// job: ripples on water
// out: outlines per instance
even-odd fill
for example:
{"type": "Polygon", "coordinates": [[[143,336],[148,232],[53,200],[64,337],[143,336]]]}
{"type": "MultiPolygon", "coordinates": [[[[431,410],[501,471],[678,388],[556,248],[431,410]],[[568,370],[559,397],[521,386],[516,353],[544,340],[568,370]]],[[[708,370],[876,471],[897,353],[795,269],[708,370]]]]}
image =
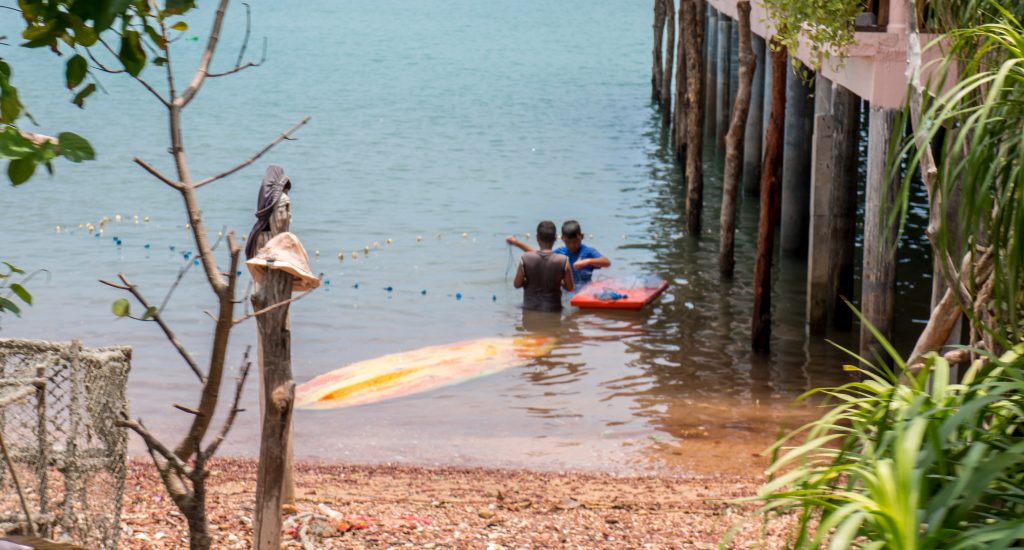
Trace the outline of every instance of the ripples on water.
{"type": "MultiPolygon", "coordinates": [[[[668,452],[695,463],[721,458],[700,441],[735,443],[768,441],[796,395],[814,386],[841,382],[843,356],[821,338],[806,338],[803,326],[805,264],[786,261],[776,270],[772,354],[751,355],[748,343],[756,205],[744,197],[737,217],[737,279],[723,284],[717,276],[717,227],[721,165],[710,163],[706,188],[705,236],[685,235],[682,183],[649,100],[649,7],[635,3],[605,3],[578,10],[533,0],[511,4],[461,1],[443,3],[335,2],[274,3],[255,7],[253,35],[270,37],[270,56],[264,67],[207,84],[185,120],[194,173],[208,175],[233,164],[308,113],[314,122],[261,161],[281,163],[293,179],[294,227],[330,284],[292,307],[294,372],[299,382],[348,363],[404,350],[479,337],[537,332],[558,336],[560,343],[552,353],[528,366],[443,390],[353,409],[296,413],[297,452],[302,456],[341,460],[618,469],[657,463],[668,452]],[[585,313],[570,309],[559,318],[524,316],[509,279],[505,234],[532,232],[539,219],[580,219],[591,243],[615,261],[606,277],[654,273],[673,283],[661,299],[640,313],[585,313]],[[382,247],[352,261],[350,253],[376,242],[382,247]]],[[[125,80],[104,78],[108,91],[81,112],[51,94],[61,86],[61,67],[13,48],[10,52],[24,97],[45,128],[72,129],[92,139],[100,160],[80,166],[59,165],[56,178],[40,177],[20,189],[0,188],[0,202],[9,227],[3,257],[27,268],[49,269],[50,279],[32,281],[37,303],[22,319],[4,319],[3,335],[58,339],[82,338],[86,345],[131,344],[136,350],[129,390],[132,411],[161,433],[179,433],[186,419],[170,403],[192,404],[197,384],[153,325],[113,320],[108,305],[120,295],[95,281],[124,271],[156,302],[170,284],[191,246],[177,197],[129,163],[136,153],[167,169],[162,113],[144,93],[125,80]],[[118,213],[126,217],[97,239],[77,227],[118,213]],[[134,225],[132,214],[153,220],[134,225]]],[[[208,227],[247,233],[262,171],[253,167],[200,192],[208,227]]],[[[190,271],[165,315],[200,361],[205,357],[212,324],[202,312],[214,302],[198,269],[190,271]]],[[[249,386],[247,409],[228,442],[227,453],[255,454],[258,445],[254,383],[249,386]]],[[[919,291],[901,283],[900,318],[923,316],[919,291]]],[[[233,337],[229,362],[235,366],[255,330],[247,323],[233,337]]],[[[234,12],[224,42],[226,63],[240,39],[241,12],[234,12]]],[[[197,57],[202,41],[178,43],[184,59],[197,57]]],[[[916,256],[924,252],[917,236],[900,249],[916,256]]],[[[919,235],[924,222],[917,211],[907,233],[919,235]]],[[[851,346],[853,332],[829,336],[851,346]]]]}

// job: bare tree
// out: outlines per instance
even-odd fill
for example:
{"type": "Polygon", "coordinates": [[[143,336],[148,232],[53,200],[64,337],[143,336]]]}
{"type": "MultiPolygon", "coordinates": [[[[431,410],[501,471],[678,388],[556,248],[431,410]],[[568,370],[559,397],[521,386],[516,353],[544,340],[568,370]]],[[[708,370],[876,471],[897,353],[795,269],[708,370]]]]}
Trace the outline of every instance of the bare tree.
{"type": "MultiPolygon", "coordinates": [[[[241,319],[235,319],[240,248],[233,232],[226,233],[227,269],[218,266],[195,189],[231,175],[254,162],[309,121],[307,116],[246,160],[218,174],[196,181],[191,174],[183,136],[182,112],[195,98],[208,78],[224,76],[260,65],[261,62],[242,62],[249,33],[248,22],[241,52],[233,68],[220,72],[211,72],[211,64],[217,49],[225,16],[230,0],[219,0],[211,30],[197,68],[190,80],[180,90],[175,79],[167,18],[177,12],[152,6],[150,12],[140,14],[148,28],[153,28],[158,36],[148,33],[149,46],[159,51],[165,71],[166,92],[162,93],[140,76],[123,45],[120,52],[101,41],[102,45],[125,66],[124,70],[108,68],[93,56],[97,69],[104,71],[129,74],[167,109],[171,154],[175,168],[174,176],[166,175],[138,157],[133,158],[135,163],[179,194],[183,202],[199,260],[208,284],[217,298],[216,312],[210,314],[215,321],[208,364],[202,369],[161,316],[164,307],[153,307],[139,289],[122,273],[119,283],[103,281],[108,285],[129,292],[145,310],[137,319],[155,322],[195,374],[201,386],[199,403],[193,408],[175,404],[175,408],[191,415],[191,423],[185,435],[172,450],[146,429],[141,420],[124,420],[123,424],[141,437],[172,500],[187,519],[191,549],[205,549],[210,547],[205,505],[206,464],[227,435],[240,409],[238,404],[250,364],[247,349],[236,385],[233,402],[220,429],[208,444],[204,443],[217,408],[231,330],[241,319]]],[[[122,314],[130,317],[125,299],[122,314]]]]}
{"type": "Polygon", "coordinates": [[[723,183],[723,196],[720,219],[720,238],[719,267],[722,277],[732,277],[735,266],[734,249],[735,215],[736,199],[743,159],[745,130],[751,99],[753,75],[756,61],[751,42],[750,13],[751,9],[749,0],[741,0],[737,5],[739,25],[739,84],[734,104],[732,121],[726,137],[726,153],[723,183]]]}

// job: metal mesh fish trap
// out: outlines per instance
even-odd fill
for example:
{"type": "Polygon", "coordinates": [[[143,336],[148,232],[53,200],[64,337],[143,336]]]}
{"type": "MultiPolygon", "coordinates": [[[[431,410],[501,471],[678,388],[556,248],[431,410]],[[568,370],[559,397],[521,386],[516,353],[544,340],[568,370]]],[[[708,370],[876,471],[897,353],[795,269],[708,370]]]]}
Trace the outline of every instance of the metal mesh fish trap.
{"type": "Polygon", "coordinates": [[[16,476],[12,476],[4,457],[0,455],[0,531],[27,531],[29,527],[24,508],[28,509],[34,529],[42,536],[71,541],[89,548],[116,549],[120,530],[120,518],[125,479],[127,444],[127,431],[116,424],[127,412],[126,385],[131,358],[131,347],[84,348],[76,341],[66,343],[0,338],[0,432],[16,476]],[[16,481],[25,497],[25,505],[20,501],[16,481]]]}

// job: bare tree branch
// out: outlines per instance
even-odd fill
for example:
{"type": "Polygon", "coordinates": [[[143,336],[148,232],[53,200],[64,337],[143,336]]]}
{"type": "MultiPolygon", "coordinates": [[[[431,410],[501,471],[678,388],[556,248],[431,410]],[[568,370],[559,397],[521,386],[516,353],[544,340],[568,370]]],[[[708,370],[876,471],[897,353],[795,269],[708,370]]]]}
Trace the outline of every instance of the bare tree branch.
{"type": "MultiPolygon", "coordinates": [[[[155,97],[166,107],[170,107],[170,102],[166,99],[147,82],[140,77],[135,75],[130,75],[155,97]]],[[[90,52],[89,56],[97,65],[102,71],[110,73],[121,72],[126,72],[128,71],[112,70],[102,65],[90,52]]],[[[102,39],[98,40],[110,53],[116,57],[119,55],[102,39]]]]}
{"type": "Polygon", "coordinates": [[[316,289],[314,288],[306,291],[296,296],[261,309],[261,310],[246,314],[234,320],[232,324],[239,324],[251,318],[254,318],[260,316],[280,307],[290,304],[299,300],[308,295],[316,289]]]}
{"type": "Polygon", "coordinates": [[[242,61],[250,38],[251,30],[251,11],[249,3],[243,3],[246,10],[246,24],[244,38],[235,65],[232,69],[219,73],[208,73],[208,77],[212,78],[224,76],[236,73],[251,67],[257,67],[263,64],[266,60],[267,44],[266,38],[263,39],[263,49],[261,58],[259,62],[248,62],[243,65],[242,61]]]}
{"type": "Polygon", "coordinates": [[[190,469],[187,464],[180,459],[149,432],[140,421],[136,421],[126,418],[117,422],[118,426],[125,427],[132,430],[141,437],[149,449],[153,450],[166,460],[177,472],[183,475],[188,475],[190,469]]]}
{"type": "Polygon", "coordinates": [[[216,452],[219,446],[226,437],[232,427],[238,412],[245,410],[238,407],[245,383],[251,367],[251,362],[249,358],[251,346],[247,346],[243,358],[241,371],[236,381],[236,387],[233,402],[221,430],[211,443],[202,454],[206,457],[212,457],[216,452]]]}
{"type": "Polygon", "coordinates": [[[201,411],[186,407],[177,403],[172,404],[172,406],[177,409],[183,412],[194,415],[202,415],[201,411]]]}
{"type": "Polygon", "coordinates": [[[122,272],[119,277],[124,286],[106,281],[99,281],[102,283],[120,289],[129,291],[144,308],[148,312],[153,311],[150,316],[161,328],[170,342],[176,349],[202,383],[206,383],[206,378],[203,374],[194,360],[170,328],[163,320],[159,310],[151,307],[148,302],[135,285],[130,282],[122,272]]]}
{"type": "Polygon", "coordinates": [[[183,91],[181,96],[174,99],[175,104],[180,108],[186,106],[193,99],[207,77],[209,67],[216,49],[229,0],[220,0],[210,35],[205,49],[202,55],[199,66],[188,87],[183,91]]]}
{"type": "Polygon", "coordinates": [[[179,191],[182,187],[181,184],[170,179],[161,173],[153,167],[138,157],[134,157],[133,161],[147,171],[152,175],[173,188],[179,191]]]}
{"type": "Polygon", "coordinates": [[[307,116],[291,128],[280,135],[252,157],[231,169],[217,175],[205,179],[195,184],[193,188],[198,188],[228,176],[250,165],[279,143],[287,139],[291,139],[290,135],[310,121],[311,117],[307,116]]]}

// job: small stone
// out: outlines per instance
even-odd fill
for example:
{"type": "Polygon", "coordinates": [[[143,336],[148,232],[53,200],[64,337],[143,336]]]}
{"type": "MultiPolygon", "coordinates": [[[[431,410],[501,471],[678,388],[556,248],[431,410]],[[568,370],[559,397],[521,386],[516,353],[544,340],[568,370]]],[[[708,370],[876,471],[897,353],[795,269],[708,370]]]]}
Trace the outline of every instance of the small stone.
{"type": "Polygon", "coordinates": [[[478,512],[478,516],[483,519],[489,519],[493,518],[495,514],[494,513],[493,511],[487,509],[483,509],[478,512]]]}
{"type": "Polygon", "coordinates": [[[281,509],[283,514],[291,515],[299,513],[297,507],[293,504],[283,504],[281,509]]]}

